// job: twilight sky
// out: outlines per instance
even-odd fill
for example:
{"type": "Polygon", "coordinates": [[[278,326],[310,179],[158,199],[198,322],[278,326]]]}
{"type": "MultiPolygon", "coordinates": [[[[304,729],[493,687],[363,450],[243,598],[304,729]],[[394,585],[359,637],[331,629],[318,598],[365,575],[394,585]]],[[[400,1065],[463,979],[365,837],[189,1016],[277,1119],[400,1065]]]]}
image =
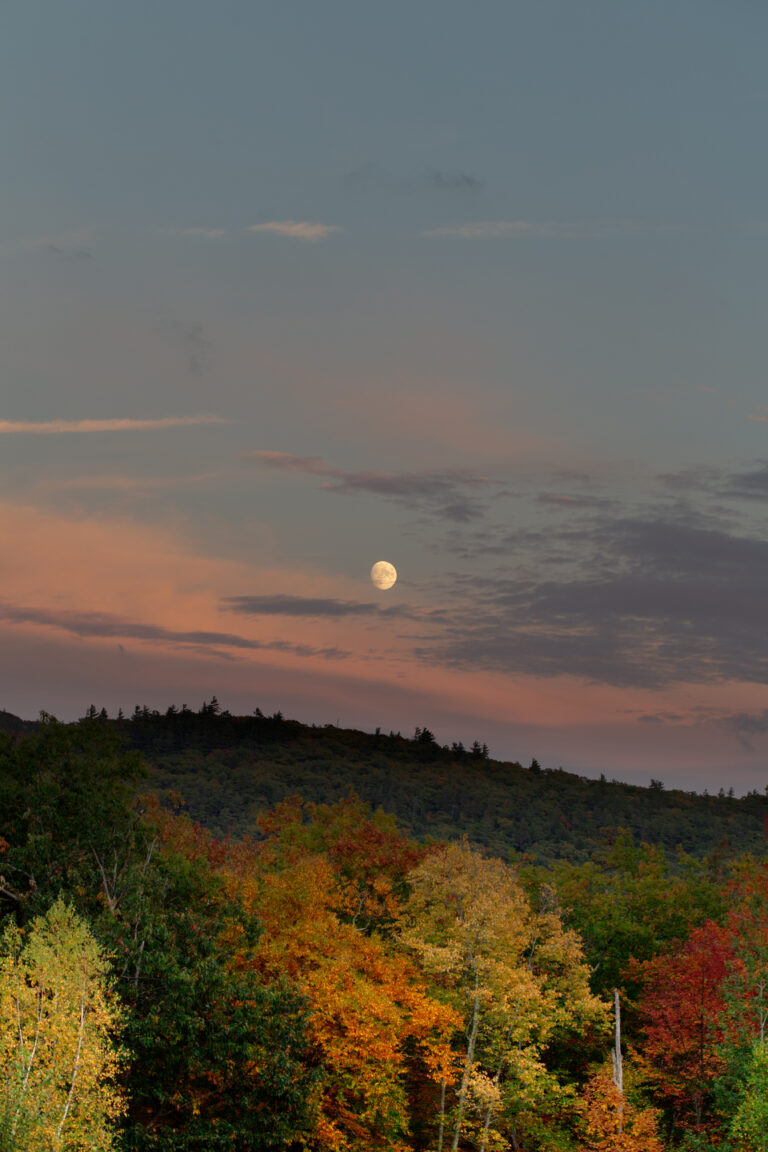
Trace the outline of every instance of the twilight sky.
{"type": "Polygon", "coordinates": [[[768,784],[768,153],[766,147],[768,7],[753,0],[599,0],[391,0],[386,5],[349,0],[153,0],[8,0],[0,17],[0,533],[0,706],[30,718],[42,708],[68,720],[96,707],[198,705],[213,694],[231,711],[278,710],[303,720],[400,731],[427,724],[441,741],[485,739],[494,755],[631,780],[743,791],[768,784]],[[378,559],[394,562],[401,577],[391,592],[376,591],[367,574],[378,559]]]}

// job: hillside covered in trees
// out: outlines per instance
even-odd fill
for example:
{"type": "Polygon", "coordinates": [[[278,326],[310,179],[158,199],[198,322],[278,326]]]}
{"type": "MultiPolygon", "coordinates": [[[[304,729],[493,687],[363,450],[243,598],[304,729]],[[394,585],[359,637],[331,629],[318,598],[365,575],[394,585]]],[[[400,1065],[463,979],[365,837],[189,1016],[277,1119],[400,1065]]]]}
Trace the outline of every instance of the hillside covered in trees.
{"type": "Polygon", "coordinates": [[[482,750],[441,749],[421,732],[414,740],[304,727],[277,717],[228,718],[213,705],[200,711],[110,720],[95,711],[78,723],[4,724],[0,736],[0,1149],[4,1152],[195,1152],[273,1149],[315,1152],[754,1152],[764,1148],[768,1117],[768,866],[759,837],[764,799],[705,798],[608,784],[491,761],[482,750]],[[498,822],[484,833],[483,789],[512,809],[528,798],[544,812],[548,787],[574,825],[574,800],[607,796],[600,816],[630,815],[637,794],[642,827],[662,829],[654,844],[607,821],[569,840],[573,828],[518,846],[498,822]],[[189,806],[212,804],[217,778],[242,763],[245,780],[293,793],[287,799],[255,793],[237,806],[232,783],[215,829],[190,816],[176,788],[185,780],[189,806]],[[376,788],[388,766],[403,791],[415,780],[409,817],[426,835],[415,836],[394,815],[347,793],[377,763],[376,788]],[[692,852],[678,848],[669,830],[676,812],[687,813],[692,852]],[[325,773],[324,798],[295,794],[299,778],[320,790],[325,773]],[[441,802],[439,781],[459,777],[457,792],[441,802]],[[220,831],[237,811],[242,835],[220,831]],[[746,852],[744,826],[760,851],[746,852]],[[450,830],[437,835],[434,810],[450,830]]]}
{"type": "MultiPolygon", "coordinates": [[[[441,746],[428,729],[417,729],[413,736],[304,724],[281,715],[234,716],[220,711],[215,699],[195,711],[170,707],[164,714],[138,705],[129,717],[111,718],[91,706],[87,717],[115,731],[123,747],[139,752],[148,767],[147,790],[180,794],[190,816],[218,835],[240,836],[253,831],[259,814],[294,794],[317,803],[330,803],[353,795],[396,816],[400,824],[417,838],[455,839],[466,835],[473,843],[505,857],[511,852],[545,860],[587,860],[621,827],[640,840],[699,856],[764,850],[768,817],[768,789],[736,798],[721,788],[717,796],[666,788],[657,779],[645,787],[540,768],[535,760],[529,765],[492,759],[486,744],[441,746]]],[[[15,734],[35,731],[39,725],[0,710],[0,729],[15,734]]]]}
{"type": "Polygon", "coordinates": [[[622,827],[641,840],[701,856],[717,851],[763,851],[768,800],[763,792],[736,799],[724,792],[711,796],[663,788],[660,780],[645,788],[613,781],[591,779],[561,770],[542,771],[534,760],[531,766],[494,760],[479,741],[471,748],[441,746],[427,729],[417,729],[413,737],[303,724],[275,715],[232,716],[219,711],[215,700],[197,712],[172,708],[162,714],[138,707],[130,718],[112,722],[125,745],[139,751],[150,765],[149,787],[181,793],[190,815],[217,834],[241,835],[252,830],[258,814],[293,794],[322,804],[354,795],[390,813],[414,836],[453,839],[466,835],[474,843],[505,858],[511,851],[540,858],[586,860],[597,850],[611,830],[622,827]]]}

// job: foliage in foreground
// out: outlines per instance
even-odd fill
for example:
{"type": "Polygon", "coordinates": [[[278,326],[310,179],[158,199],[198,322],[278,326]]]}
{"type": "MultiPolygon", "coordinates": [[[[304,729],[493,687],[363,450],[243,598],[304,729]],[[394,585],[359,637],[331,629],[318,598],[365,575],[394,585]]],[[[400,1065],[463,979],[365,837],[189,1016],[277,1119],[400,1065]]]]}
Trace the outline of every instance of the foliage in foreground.
{"type": "Polygon", "coordinates": [[[44,915],[35,918],[24,933],[11,921],[6,924],[0,944],[0,1148],[11,1150],[23,1147],[55,1152],[60,1150],[110,1152],[114,1147],[112,1122],[124,1112],[124,1094],[115,1085],[122,1057],[117,1038],[122,1018],[106,956],[82,918],[59,897],[44,915]]]}
{"type": "Polygon", "coordinates": [[[488,854],[467,842],[415,841],[387,814],[353,798],[323,805],[292,798],[261,814],[250,838],[222,840],[183,814],[181,803],[140,796],[142,767],[98,718],[68,727],[46,718],[37,732],[0,737],[0,1151],[5,1152],[153,1152],[282,1149],[295,1152],[554,1152],[765,1151],[768,1023],[768,869],[762,859],[696,861],[615,833],[590,860],[544,867],[488,854]],[[605,1070],[613,988],[619,988],[624,1020],[624,1079],[605,1070]]]}
{"type": "Polygon", "coordinates": [[[133,803],[141,770],[137,762],[121,753],[112,733],[90,723],[71,728],[46,720],[38,734],[20,741],[0,740],[0,904],[7,922],[23,928],[63,897],[89,924],[94,936],[110,957],[111,977],[123,1006],[123,1044],[127,1054],[120,1082],[128,1108],[117,1129],[117,1146],[132,1152],[283,1148],[310,1125],[306,1097],[317,1072],[306,1050],[304,1000],[289,980],[266,981],[250,964],[236,971],[227,941],[236,933],[246,957],[253,956],[261,931],[258,921],[225,891],[224,883],[207,864],[163,846],[143,807],[133,803]]]}

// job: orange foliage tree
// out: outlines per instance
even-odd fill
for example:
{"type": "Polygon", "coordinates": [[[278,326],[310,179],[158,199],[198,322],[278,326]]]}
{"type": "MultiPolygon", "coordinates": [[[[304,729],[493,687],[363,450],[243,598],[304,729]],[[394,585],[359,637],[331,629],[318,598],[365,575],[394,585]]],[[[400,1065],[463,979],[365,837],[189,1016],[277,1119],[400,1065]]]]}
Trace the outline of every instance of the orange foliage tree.
{"type": "Polygon", "coordinates": [[[368,805],[353,796],[331,805],[306,802],[293,796],[259,818],[259,830],[266,840],[261,849],[261,860],[275,866],[280,863],[318,854],[326,854],[335,876],[336,912],[362,930],[391,927],[406,892],[406,876],[435,848],[418,844],[398,829],[395,817],[380,810],[371,813],[368,805]]]}
{"type": "Polygon", "coordinates": [[[429,995],[415,964],[388,941],[384,933],[396,916],[405,891],[405,875],[429,851],[406,838],[391,819],[354,799],[335,805],[313,805],[292,797],[259,820],[262,839],[226,844],[187,820],[155,809],[152,815],[164,839],[189,855],[203,855],[225,880],[230,895],[238,897],[259,919],[263,930],[255,951],[234,934],[228,942],[234,968],[256,968],[270,982],[285,977],[303,993],[309,1010],[307,1060],[320,1069],[313,1104],[315,1126],[306,1146],[324,1152],[363,1152],[368,1149],[407,1152],[411,1105],[409,1087],[436,1092],[439,1085],[456,1079],[451,1039],[464,1022],[458,1012],[429,995]]]}
{"type": "Polygon", "coordinates": [[[360,1149],[405,1149],[409,1111],[404,1082],[409,1060],[418,1060],[427,1076],[437,1083],[454,1079],[450,1038],[461,1022],[457,1014],[427,995],[414,967],[403,957],[387,949],[379,935],[367,935],[340,918],[337,911],[338,891],[333,869],[324,856],[312,856],[262,876],[247,899],[253,900],[265,930],[256,961],[268,975],[286,974],[300,987],[310,1005],[309,1037],[323,1072],[317,1100],[316,1147],[343,1152],[360,1149]]]}
{"type": "Polygon", "coordinates": [[[584,1091],[582,1119],[582,1139],[578,1152],[663,1152],[663,1147],[658,1138],[656,1127],[658,1114],[655,1109],[638,1109],[632,1105],[618,1088],[607,1071],[600,1071],[590,1079],[584,1091]]]}

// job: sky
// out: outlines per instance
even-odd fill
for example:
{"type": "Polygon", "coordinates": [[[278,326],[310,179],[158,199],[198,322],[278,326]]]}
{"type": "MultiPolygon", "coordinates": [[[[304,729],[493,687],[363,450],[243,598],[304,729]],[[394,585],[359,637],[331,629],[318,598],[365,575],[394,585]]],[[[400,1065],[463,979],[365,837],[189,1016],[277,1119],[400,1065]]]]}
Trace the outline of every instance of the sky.
{"type": "Polygon", "coordinates": [[[32,719],[42,710],[72,720],[88,708],[199,706],[214,695],[232,712],[278,711],[306,722],[403,732],[427,725],[441,742],[485,740],[496,757],[641,783],[743,792],[768,785],[768,388],[768,153],[766,149],[768,8],[755,0],[643,0],[389,1],[231,0],[6,0],[0,21],[0,707],[32,719]],[[368,574],[377,560],[393,562],[400,578],[389,592],[375,589],[368,574]]]}

